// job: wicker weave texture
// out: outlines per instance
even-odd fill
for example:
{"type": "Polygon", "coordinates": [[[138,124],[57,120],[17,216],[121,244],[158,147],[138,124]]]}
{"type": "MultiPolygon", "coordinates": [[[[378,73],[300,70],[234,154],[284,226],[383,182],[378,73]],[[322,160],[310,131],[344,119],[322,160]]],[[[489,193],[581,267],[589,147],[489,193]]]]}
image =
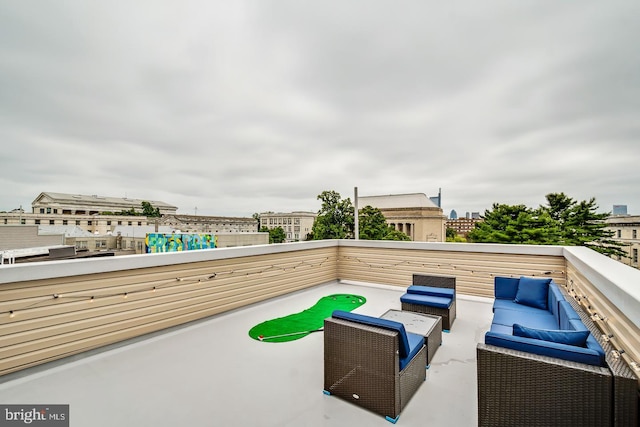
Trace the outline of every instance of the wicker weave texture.
{"type": "Polygon", "coordinates": [[[415,304],[411,303],[401,302],[401,309],[405,311],[410,311],[418,313],[440,316],[442,319],[442,330],[450,330],[452,322],[455,317],[455,301],[448,310],[446,309],[428,306],[420,304],[415,304]]]}
{"type": "Polygon", "coordinates": [[[403,371],[399,371],[398,341],[397,332],[328,317],[325,321],[324,332],[324,389],[331,394],[381,415],[396,418],[414,393],[425,380],[426,350],[424,346],[403,371]]]}
{"type": "Polygon", "coordinates": [[[609,369],[546,357],[483,344],[477,344],[478,390],[478,423],[479,427],[490,426],[523,426],[604,427],[612,425],[612,406],[611,398],[613,383],[609,369]]]}
{"type": "MultiPolygon", "coordinates": [[[[427,314],[436,315],[442,317],[442,326],[443,330],[450,330],[453,323],[456,317],[456,298],[454,293],[454,297],[451,306],[447,309],[432,307],[419,304],[406,303],[402,303],[402,310],[410,311],[427,314]]],[[[412,285],[439,287],[441,288],[456,289],[456,278],[454,277],[413,274],[412,281],[412,285]]]]}
{"type": "Polygon", "coordinates": [[[572,298],[568,293],[564,292],[565,297],[580,316],[583,323],[591,332],[598,341],[606,353],[606,362],[613,376],[613,425],[616,427],[636,427],[640,425],[639,414],[638,380],[625,361],[621,358],[617,358],[612,357],[612,352],[614,348],[611,343],[602,339],[602,330],[593,322],[588,314],[584,312],[579,302],[572,298]]]}

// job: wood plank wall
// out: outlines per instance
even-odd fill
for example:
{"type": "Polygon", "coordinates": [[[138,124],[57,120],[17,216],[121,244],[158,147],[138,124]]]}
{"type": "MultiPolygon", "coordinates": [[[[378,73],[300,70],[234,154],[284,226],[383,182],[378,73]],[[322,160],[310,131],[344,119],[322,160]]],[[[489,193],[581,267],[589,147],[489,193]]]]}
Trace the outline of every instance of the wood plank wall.
{"type": "Polygon", "coordinates": [[[0,376],[67,356],[207,317],[338,279],[408,287],[414,273],[455,276],[460,294],[487,297],[493,297],[493,280],[495,276],[518,277],[522,275],[550,277],[581,295],[587,295],[591,308],[608,319],[607,324],[633,360],[640,361],[640,330],[562,255],[546,250],[542,254],[521,253],[511,248],[503,253],[498,250],[456,250],[455,246],[436,251],[427,245],[359,244],[348,243],[291,246],[265,253],[260,251],[250,255],[218,256],[213,259],[138,268],[121,269],[115,268],[105,272],[74,275],[60,274],[56,277],[0,283],[0,376]]]}
{"type": "Polygon", "coordinates": [[[407,288],[411,283],[413,273],[455,276],[457,289],[462,294],[493,298],[493,284],[495,276],[519,277],[523,275],[551,277],[559,284],[565,284],[565,261],[562,256],[513,254],[484,252],[431,251],[407,249],[358,247],[354,246],[340,246],[338,256],[338,275],[339,279],[392,285],[407,288]]]}
{"type": "Polygon", "coordinates": [[[321,248],[171,265],[47,279],[0,284],[0,376],[5,374],[60,358],[220,313],[335,280],[336,276],[336,247],[321,248]]]}
{"type": "Polygon", "coordinates": [[[601,329],[604,334],[613,336],[611,339],[615,347],[624,349],[625,353],[624,358],[630,361],[640,361],[640,329],[622,312],[614,305],[573,265],[567,261],[568,280],[567,281],[567,291],[578,300],[585,311],[591,315],[597,314],[596,319],[605,319],[603,320],[595,320],[595,324],[601,329]]]}

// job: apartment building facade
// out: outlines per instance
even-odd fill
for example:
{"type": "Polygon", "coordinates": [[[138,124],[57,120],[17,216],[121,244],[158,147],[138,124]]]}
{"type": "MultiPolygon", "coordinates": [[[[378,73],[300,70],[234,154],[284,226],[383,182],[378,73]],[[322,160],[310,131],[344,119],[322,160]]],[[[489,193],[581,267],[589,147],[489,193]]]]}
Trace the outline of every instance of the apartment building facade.
{"type": "Polygon", "coordinates": [[[448,219],[446,222],[446,227],[455,230],[457,235],[466,237],[470,231],[474,230],[477,223],[483,220],[480,218],[459,218],[455,219],[448,219]]]}
{"type": "Polygon", "coordinates": [[[249,217],[232,217],[212,216],[190,215],[171,214],[163,216],[159,221],[159,224],[172,227],[172,228],[181,230],[182,232],[211,233],[257,233],[259,224],[256,219],[249,217]]]}
{"type": "Polygon", "coordinates": [[[624,244],[623,250],[627,251],[628,258],[619,257],[618,261],[636,268],[640,268],[639,260],[640,246],[640,215],[616,215],[609,217],[606,221],[607,229],[615,234],[611,238],[624,244]]]}
{"type": "Polygon", "coordinates": [[[307,240],[307,235],[311,233],[314,222],[317,215],[316,213],[307,211],[296,211],[288,213],[282,213],[266,212],[260,213],[260,228],[265,227],[269,229],[280,227],[284,230],[286,237],[285,242],[292,242],[307,240]]]}

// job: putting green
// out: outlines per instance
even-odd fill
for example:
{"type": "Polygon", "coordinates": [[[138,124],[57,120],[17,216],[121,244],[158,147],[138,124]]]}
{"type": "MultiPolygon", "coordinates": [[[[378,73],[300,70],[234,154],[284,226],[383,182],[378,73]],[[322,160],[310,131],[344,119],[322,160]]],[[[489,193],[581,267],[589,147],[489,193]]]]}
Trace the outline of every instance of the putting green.
{"type": "Polygon", "coordinates": [[[366,299],[362,296],[346,294],[333,294],[322,298],[312,307],[301,312],[278,318],[265,321],[251,328],[249,332],[249,336],[254,339],[264,342],[285,342],[300,339],[314,332],[320,331],[324,324],[324,319],[331,316],[332,312],[336,310],[351,311],[365,303],[366,299]]]}

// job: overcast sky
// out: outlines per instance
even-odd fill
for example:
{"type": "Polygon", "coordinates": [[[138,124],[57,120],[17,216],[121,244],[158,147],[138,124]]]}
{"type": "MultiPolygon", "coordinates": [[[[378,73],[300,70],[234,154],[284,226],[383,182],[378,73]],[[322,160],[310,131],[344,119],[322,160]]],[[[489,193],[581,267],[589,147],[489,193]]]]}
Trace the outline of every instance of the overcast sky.
{"type": "Polygon", "coordinates": [[[603,213],[616,204],[628,204],[629,213],[640,215],[640,1],[559,1],[555,0],[483,1],[268,1],[44,1],[0,0],[0,211],[29,205],[43,191],[159,200],[178,206],[180,213],[239,216],[266,211],[319,210],[318,194],[327,189],[353,199],[354,186],[362,196],[419,192],[435,197],[441,187],[443,212],[483,212],[495,203],[541,205],[547,193],[562,192],[579,201],[595,197],[603,213]]]}

